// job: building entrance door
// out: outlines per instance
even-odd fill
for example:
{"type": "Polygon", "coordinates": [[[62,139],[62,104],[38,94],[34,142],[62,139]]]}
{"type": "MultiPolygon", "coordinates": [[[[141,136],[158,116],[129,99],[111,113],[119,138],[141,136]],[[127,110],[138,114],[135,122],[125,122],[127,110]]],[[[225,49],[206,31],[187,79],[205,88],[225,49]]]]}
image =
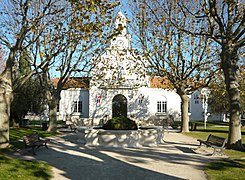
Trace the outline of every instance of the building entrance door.
{"type": "Polygon", "coordinates": [[[119,94],[115,96],[112,101],[112,117],[127,117],[127,98],[123,95],[119,94]]]}

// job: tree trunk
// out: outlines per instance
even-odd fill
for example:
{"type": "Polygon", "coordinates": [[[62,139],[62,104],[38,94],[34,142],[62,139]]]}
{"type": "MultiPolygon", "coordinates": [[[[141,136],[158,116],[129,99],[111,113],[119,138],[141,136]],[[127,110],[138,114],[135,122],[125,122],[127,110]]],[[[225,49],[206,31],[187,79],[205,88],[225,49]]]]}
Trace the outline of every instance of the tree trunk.
{"type": "Polygon", "coordinates": [[[221,59],[221,63],[225,78],[226,88],[229,98],[229,111],[230,115],[229,126],[229,131],[227,148],[236,149],[243,149],[241,134],[241,126],[240,105],[240,93],[239,89],[238,78],[239,68],[237,64],[238,60],[238,57],[237,50],[233,49],[231,50],[228,48],[224,47],[222,48],[221,59]]]}
{"type": "Polygon", "coordinates": [[[180,93],[179,96],[180,94],[181,100],[181,132],[189,132],[189,122],[188,107],[189,97],[185,94],[180,93]]]}
{"type": "Polygon", "coordinates": [[[57,101],[58,101],[56,97],[54,96],[56,95],[51,95],[51,94],[49,91],[48,94],[49,94],[47,98],[48,98],[49,114],[49,126],[47,131],[50,132],[56,132],[57,130],[57,101]]]}
{"type": "Polygon", "coordinates": [[[14,53],[10,52],[9,56],[6,63],[6,67],[4,71],[0,76],[0,148],[4,148],[8,146],[9,142],[9,125],[10,111],[10,107],[12,100],[13,95],[12,90],[12,64],[14,57],[14,53]]]}

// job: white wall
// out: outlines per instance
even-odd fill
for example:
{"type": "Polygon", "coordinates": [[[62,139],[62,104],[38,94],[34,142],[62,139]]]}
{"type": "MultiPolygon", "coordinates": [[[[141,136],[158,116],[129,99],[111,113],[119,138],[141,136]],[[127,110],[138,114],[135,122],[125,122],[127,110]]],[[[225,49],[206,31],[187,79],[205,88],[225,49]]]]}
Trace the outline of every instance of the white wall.
{"type": "MultiPolygon", "coordinates": [[[[190,109],[191,113],[190,117],[190,121],[204,121],[203,113],[204,111],[202,104],[202,100],[200,94],[201,94],[200,91],[196,91],[191,95],[190,104],[190,109]]],[[[224,119],[224,118],[223,114],[211,114],[213,113],[209,111],[209,109],[208,107],[208,111],[210,114],[210,115],[207,120],[210,121],[223,121],[224,119]]]]}
{"type": "Polygon", "coordinates": [[[191,96],[190,101],[190,109],[191,113],[190,118],[191,121],[202,121],[203,119],[203,113],[204,111],[202,105],[202,101],[200,97],[200,91],[196,91],[198,92],[194,92],[191,96]]]}
{"type": "Polygon", "coordinates": [[[132,112],[130,111],[135,108],[135,104],[137,92],[137,90],[133,89],[134,90],[124,89],[109,89],[105,90],[97,88],[97,87],[94,86],[90,88],[90,92],[89,105],[90,106],[89,111],[89,116],[94,122],[98,122],[101,119],[106,115],[108,115],[110,119],[112,116],[112,101],[115,96],[119,94],[121,94],[125,96],[127,100],[128,108],[128,117],[132,112]],[[96,98],[97,96],[101,96],[100,103],[98,103],[96,102],[96,98]]]}
{"type": "Polygon", "coordinates": [[[100,89],[94,86],[90,90],[90,98],[89,116],[96,125],[106,114],[111,118],[112,116],[112,100],[116,95],[121,94],[125,96],[127,100],[127,117],[133,117],[140,120],[146,120],[152,118],[156,118],[155,116],[157,112],[157,101],[162,100],[167,100],[167,111],[166,115],[173,115],[175,119],[179,118],[180,112],[180,103],[181,101],[179,95],[173,91],[166,90],[154,88],[142,87],[138,89],[108,89],[106,90],[100,89]],[[101,102],[96,104],[96,96],[101,95],[101,102]],[[141,97],[144,96],[142,103],[138,103],[139,97],[141,97]]]}
{"type": "Polygon", "coordinates": [[[88,118],[89,116],[89,91],[85,89],[79,88],[69,88],[71,89],[63,90],[61,92],[61,99],[59,105],[60,106],[58,115],[58,119],[62,120],[66,120],[67,116],[71,115],[72,116],[76,116],[82,118],[88,118]],[[73,110],[73,105],[74,101],[82,101],[82,113],[74,113],[73,110]]]}

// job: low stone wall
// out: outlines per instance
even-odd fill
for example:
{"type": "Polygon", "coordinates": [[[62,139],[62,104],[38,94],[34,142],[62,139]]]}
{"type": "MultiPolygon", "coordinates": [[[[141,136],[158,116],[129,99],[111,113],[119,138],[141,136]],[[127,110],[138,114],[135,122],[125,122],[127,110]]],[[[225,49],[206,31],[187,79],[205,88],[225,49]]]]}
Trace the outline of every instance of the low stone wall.
{"type": "Polygon", "coordinates": [[[78,135],[82,142],[84,140],[87,146],[94,146],[115,147],[132,147],[151,146],[155,146],[164,142],[163,139],[164,131],[162,127],[154,126],[156,127],[147,127],[137,130],[108,130],[92,128],[87,129],[85,128],[79,127],[77,128],[78,132],[78,135]]]}

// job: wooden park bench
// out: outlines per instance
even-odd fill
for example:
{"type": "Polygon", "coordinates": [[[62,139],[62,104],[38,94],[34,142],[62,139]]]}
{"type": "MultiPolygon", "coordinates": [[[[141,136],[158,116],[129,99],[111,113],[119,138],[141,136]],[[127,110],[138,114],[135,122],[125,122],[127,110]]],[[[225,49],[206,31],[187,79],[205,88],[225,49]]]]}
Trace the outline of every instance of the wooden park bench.
{"type": "Polygon", "coordinates": [[[47,139],[41,139],[39,135],[40,134],[31,134],[29,135],[23,136],[23,141],[26,149],[28,148],[32,148],[32,151],[33,155],[37,155],[35,153],[35,148],[37,148],[37,149],[42,146],[46,146],[44,147],[48,148],[47,143],[51,141],[47,139]]]}
{"type": "Polygon", "coordinates": [[[199,149],[202,145],[205,145],[206,147],[210,147],[214,149],[214,151],[212,155],[214,155],[219,152],[222,156],[224,154],[223,150],[225,149],[226,142],[227,142],[226,138],[215,136],[211,134],[210,134],[207,139],[206,141],[199,139],[196,140],[200,142],[199,148],[198,146],[199,149]],[[218,150],[220,151],[217,151],[218,150]]]}

